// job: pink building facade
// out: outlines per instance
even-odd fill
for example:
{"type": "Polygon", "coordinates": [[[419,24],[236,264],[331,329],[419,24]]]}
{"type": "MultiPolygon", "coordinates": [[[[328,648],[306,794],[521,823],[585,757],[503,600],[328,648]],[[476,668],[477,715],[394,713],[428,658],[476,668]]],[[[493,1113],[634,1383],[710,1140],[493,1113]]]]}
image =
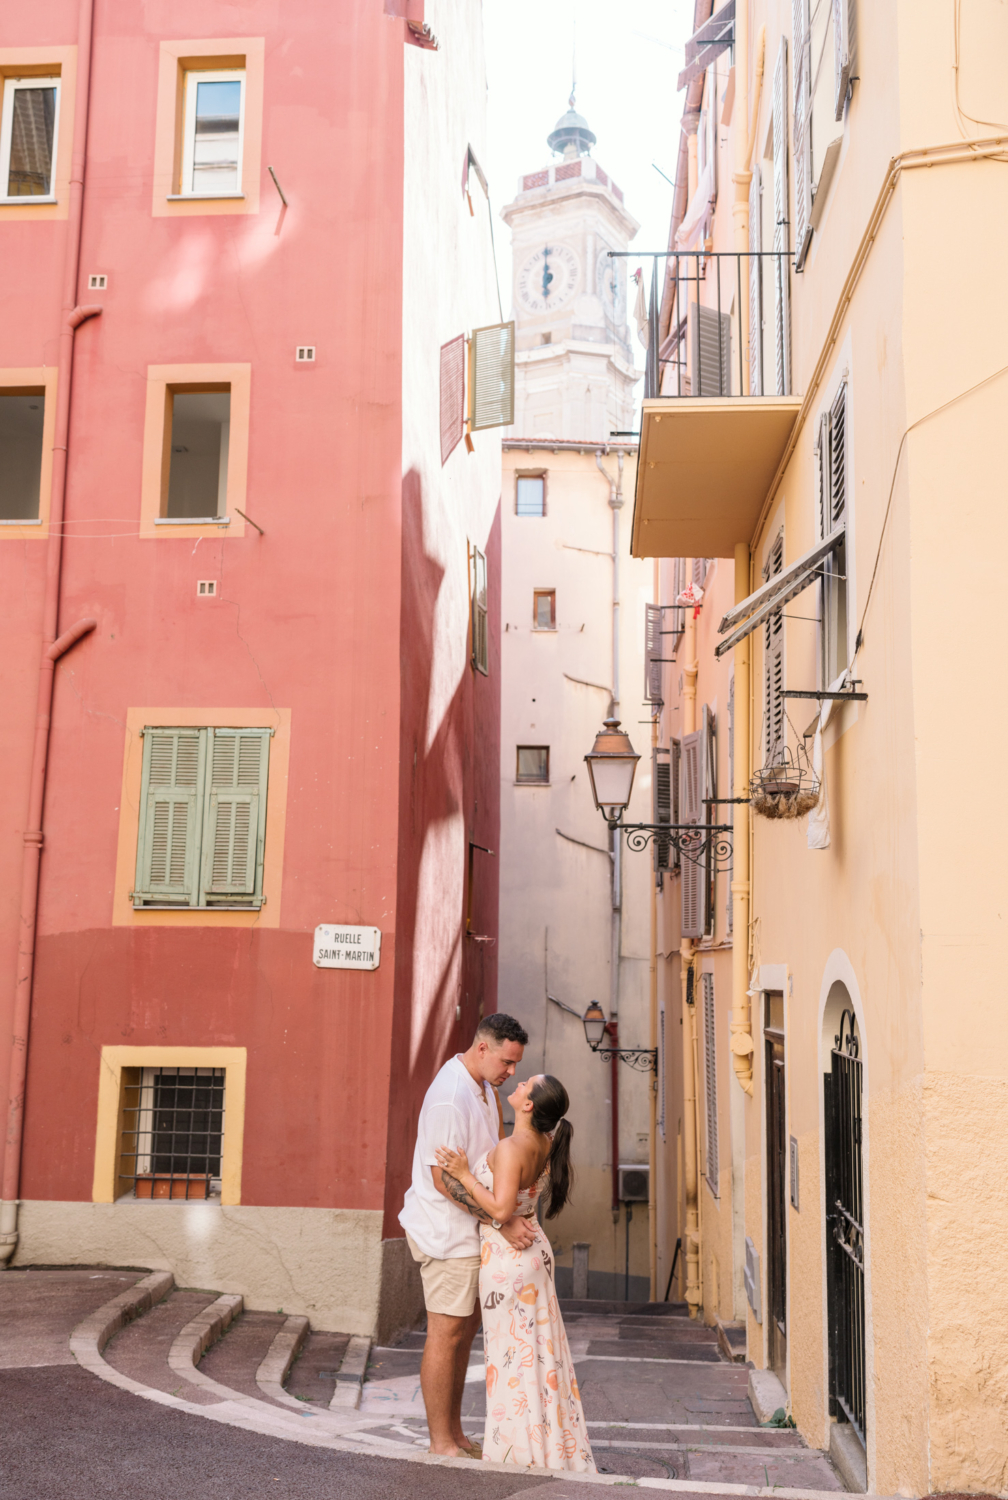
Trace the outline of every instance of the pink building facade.
{"type": "Polygon", "coordinates": [[[0,565],[3,605],[0,872],[0,1079],[12,1079],[0,1253],[15,1264],[86,1260],[170,1268],[181,1282],[242,1291],[248,1305],[308,1312],[316,1326],[385,1333],[410,1313],[417,1286],[397,1221],[420,1100],[434,1071],[496,1004],[496,869],[499,737],[499,434],[486,431],[442,461],[438,397],[439,346],[498,317],[486,207],[460,190],[463,163],[483,149],[482,35],[478,12],[345,0],[335,5],[116,4],[50,0],[0,22],[0,240],[6,271],[0,320],[0,565]],[[352,968],[317,965],[317,927],[342,934],[352,968]],[[52,676],[51,730],[36,728],[52,676]],[[64,651],[50,646],[79,624],[81,636],[64,651]]]}

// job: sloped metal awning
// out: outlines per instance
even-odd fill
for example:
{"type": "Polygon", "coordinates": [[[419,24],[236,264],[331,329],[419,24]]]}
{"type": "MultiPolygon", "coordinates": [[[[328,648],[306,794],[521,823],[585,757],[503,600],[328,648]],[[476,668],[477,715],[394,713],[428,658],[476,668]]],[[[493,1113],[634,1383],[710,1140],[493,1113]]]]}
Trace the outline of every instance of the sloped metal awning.
{"type": "Polygon", "coordinates": [[[715,647],[715,656],[719,658],[754,631],[767,617],[809,586],[819,575],[821,562],[843,543],[846,528],[841,526],[788,567],[726,613],[719,625],[719,633],[732,632],[715,647]]]}
{"type": "Polygon", "coordinates": [[[797,418],[802,400],[798,396],[653,398],[643,403],[631,550],[635,557],[734,557],[735,545],[752,539],[759,514],[797,418]]]}

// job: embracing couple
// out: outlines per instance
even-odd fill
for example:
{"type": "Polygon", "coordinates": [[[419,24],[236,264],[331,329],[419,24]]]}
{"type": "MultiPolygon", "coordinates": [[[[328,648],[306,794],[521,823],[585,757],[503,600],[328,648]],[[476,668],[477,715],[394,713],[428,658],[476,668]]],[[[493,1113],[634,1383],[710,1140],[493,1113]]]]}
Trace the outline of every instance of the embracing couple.
{"type": "Polygon", "coordinates": [[[450,1059],[435,1077],[421,1109],[410,1187],[400,1217],[412,1255],[420,1265],[427,1316],[427,1335],[420,1375],[432,1452],[558,1470],[595,1471],[576,1379],[555,1291],[553,1253],[535,1213],[541,1197],[546,1218],[556,1217],[568,1199],[572,1176],[567,1092],[558,1080],[542,1073],[516,1085],[508,1096],[515,1118],[513,1134],[505,1135],[497,1088],[512,1078],[529,1037],[514,1018],[496,1013],[481,1021],[469,1050],[450,1059]],[[461,1407],[470,1347],[483,1317],[487,1404],[483,1448],[462,1433],[461,1407]]]}

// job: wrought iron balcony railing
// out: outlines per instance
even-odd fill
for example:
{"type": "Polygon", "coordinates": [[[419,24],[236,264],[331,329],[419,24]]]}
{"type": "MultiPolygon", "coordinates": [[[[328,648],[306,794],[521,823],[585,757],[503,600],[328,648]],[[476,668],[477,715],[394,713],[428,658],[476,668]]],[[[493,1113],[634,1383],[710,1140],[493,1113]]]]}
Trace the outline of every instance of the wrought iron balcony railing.
{"type": "Polygon", "coordinates": [[[702,250],[651,253],[652,263],[644,399],[662,397],[791,396],[789,249],[744,252],[718,252],[702,250]],[[669,333],[660,341],[659,258],[666,263],[665,287],[671,288],[672,308],[669,333]],[[739,309],[748,304],[748,362],[739,329],[739,309]]]}

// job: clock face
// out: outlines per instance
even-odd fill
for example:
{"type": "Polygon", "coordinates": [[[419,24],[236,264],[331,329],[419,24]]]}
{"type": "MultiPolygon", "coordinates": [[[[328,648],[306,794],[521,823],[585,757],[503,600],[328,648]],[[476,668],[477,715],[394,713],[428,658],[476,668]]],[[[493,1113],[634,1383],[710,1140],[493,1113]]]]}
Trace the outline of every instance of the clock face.
{"type": "Polygon", "coordinates": [[[615,322],[620,323],[624,320],[626,309],[626,286],[624,262],[618,259],[610,259],[606,252],[602,251],[599,257],[597,268],[597,283],[598,293],[607,313],[615,322]]]}
{"type": "Polygon", "coordinates": [[[517,293],[522,304],[530,313],[548,313],[563,305],[575,291],[579,274],[579,263],[575,252],[566,245],[548,243],[528,258],[519,270],[517,278],[517,293]]]}

